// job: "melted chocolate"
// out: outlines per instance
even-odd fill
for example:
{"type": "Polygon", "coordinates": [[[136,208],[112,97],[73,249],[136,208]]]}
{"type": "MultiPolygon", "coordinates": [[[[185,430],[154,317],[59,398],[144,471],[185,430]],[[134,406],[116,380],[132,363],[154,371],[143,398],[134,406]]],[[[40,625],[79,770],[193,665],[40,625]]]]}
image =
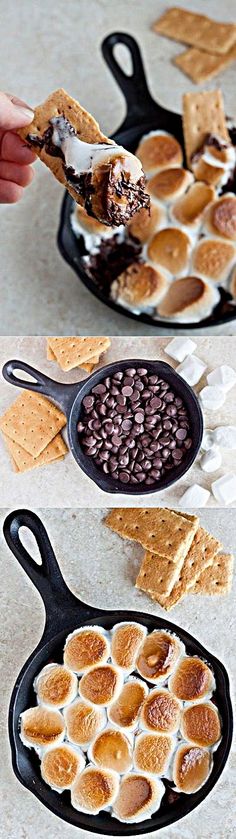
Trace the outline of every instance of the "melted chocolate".
{"type": "Polygon", "coordinates": [[[110,292],[110,287],[114,279],[135,261],[141,261],[142,245],[136,240],[128,236],[126,240],[120,243],[115,233],[115,235],[109,239],[101,241],[99,252],[90,256],[88,267],[89,272],[96,284],[103,292],[109,296],[110,292]]]}

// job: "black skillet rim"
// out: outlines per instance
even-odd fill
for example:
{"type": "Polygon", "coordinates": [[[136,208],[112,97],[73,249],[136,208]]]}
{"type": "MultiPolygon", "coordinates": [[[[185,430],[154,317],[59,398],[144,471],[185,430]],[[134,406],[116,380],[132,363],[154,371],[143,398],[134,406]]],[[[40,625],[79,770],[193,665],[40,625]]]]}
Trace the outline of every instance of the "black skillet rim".
{"type": "MultiPolygon", "coordinates": [[[[232,741],[233,725],[233,717],[228,674],[223,664],[189,633],[172,622],[148,613],[131,612],[123,610],[96,615],[96,610],[93,607],[92,620],[99,625],[112,626],[120,620],[135,620],[145,624],[151,623],[151,628],[165,628],[177,634],[190,650],[190,654],[198,655],[207,661],[214,671],[216,682],[220,681],[222,686],[224,709],[224,715],[227,721],[227,729],[216,752],[212,770],[205,784],[193,795],[183,796],[186,806],[183,813],[176,812],[175,818],[171,818],[171,805],[170,809],[170,817],[165,818],[164,822],[156,825],[153,817],[142,822],[124,825],[114,818],[109,817],[108,825],[103,823],[103,815],[95,816],[80,813],[72,808],[72,814],[65,815],[59,811],[64,809],[64,802],[59,794],[55,792],[58,807],[49,801],[45,802],[45,792],[43,787],[45,782],[32,779],[31,785],[24,779],[18,766],[18,755],[21,751],[23,762],[31,754],[31,750],[27,750],[20,740],[18,733],[18,716],[21,711],[17,710],[17,721],[15,706],[18,696],[22,690],[22,681],[39,655],[52,644],[60,644],[67,634],[79,625],[88,625],[91,621],[91,617],[81,623],[74,620],[71,626],[46,642],[41,641],[35,652],[29,658],[19,675],[11,697],[9,713],[9,735],[12,753],[13,769],[19,781],[30,791],[52,812],[64,821],[82,829],[105,835],[112,835],[129,836],[152,832],[173,824],[195,809],[206,798],[217,782],[223,770],[228,757],[232,741]],[[78,813],[79,821],[75,821],[74,813],[78,813]],[[40,789],[36,790],[39,781],[40,789]],[[217,759],[217,753],[220,748],[220,752],[217,759]],[[91,817],[95,823],[91,823],[91,817]]],[[[45,785],[47,794],[51,797],[52,790],[45,785]]],[[[156,813],[157,819],[161,812],[161,808],[156,813]]],[[[31,687],[33,678],[30,671],[31,687]]],[[[221,686],[217,684],[218,691],[221,686]]],[[[40,666],[46,663],[42,661],[40,666]]]]}

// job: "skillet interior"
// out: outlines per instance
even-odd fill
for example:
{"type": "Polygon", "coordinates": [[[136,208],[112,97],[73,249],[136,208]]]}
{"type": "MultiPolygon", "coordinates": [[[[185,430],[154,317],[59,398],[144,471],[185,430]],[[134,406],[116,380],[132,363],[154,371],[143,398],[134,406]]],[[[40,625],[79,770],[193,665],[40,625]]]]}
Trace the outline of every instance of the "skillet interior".
{"type": "Polygon", "coordinates": [[[32,687],[35,676],[44,665],[50,661],[61,661],[66,635],[81,624],[81,611],[78,605],[78,622],[74,614],[69,621],[69,609],[67,627],[33,654],[20,675],[11,702],[9,722],[10,737],[13,753],[13,764],[16,775],[23,785],[30,789],[42,803],[58,816],[71,824],[81,828],[106,835],[115,835],[130,836],[150,832],[171,824],[184,816],[196,807],[208,794],[214,786],[222,771],[229,752],[232,736],[232,715],[227,674],[222,664],[186,632],[167,620],[146,614],[126,611],[106,612],[101,617],[101,612],[97,615],[93,609],[85,625],[92,621],[109,629],[119,621],[135,620],[146,625],[149,631],[160,628],[165,628],[177,633],[186,646],[187,652],[192,655],[199,655],[207,660],[213,668],[217,687],[214,695],[222,720],[223,738],[215,754],[212,771],[206,783],[199,791],[192,795],[174,794],[167,790],[160,808],[153,817],[137,824],[130,825],[121,823],[104,811],[97,816],[90,816],[76,811],[71,807],[69,791],[59,795],[43,782],[39,769],[39,761],[34,752],[23,745],[19,737],[18,726],[19,714],[28,707],[35,704],[35,694],[32,687]]]}
{"type": "MultiPolygon", "coordinates": [[[[131,152],[135,152],[142,135],[154,129],[162,129],[173,134],[183,146],[182,120],[180,116],[161,107],[151,98],[146,84],[142,62],[137,44],[132,37],[121,33],[113,33],[103,42],[102,47],[103,54],[112,72],[122,89],[126,99],[128,109],[126,119],[122,125],[111,138],[131,152]],[[131,54],[134,66],[134,73],[130,80],[120,69],[112,54],[113,46],[118,43],[125,43],[131,54]],[[137,89],[140,85],[143,98],[137,104],[137,89]]],[[[73,200],[67,192],[63,198],[57,241],[60,252],[63,257],[75,271],[83,283],[95,296],[112,309],[128,317],[158,328],[182,330],[187,329],[191,330],[210,326],[223,324],[236,318],[236,307],[233,303],[229,293],[225,290],[221,290],[221,299],[209,317],[197,323],[180,323],[160,319],[156,319],[145,313],[133,313],[111,300],[90,276],[83,262],[82,257],[85,253],[83,239],[78,239],[73,232],[70,223],[70,218],[73,206],[73,200]]]]}

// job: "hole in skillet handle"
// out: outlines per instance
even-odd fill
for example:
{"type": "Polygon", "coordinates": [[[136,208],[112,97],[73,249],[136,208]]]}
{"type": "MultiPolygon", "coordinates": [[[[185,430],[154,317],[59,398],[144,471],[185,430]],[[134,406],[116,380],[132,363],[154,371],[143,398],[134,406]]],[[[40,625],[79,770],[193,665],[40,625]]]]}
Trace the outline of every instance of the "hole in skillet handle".
{"type": "Polygon", "coordinates": [[[203,418],[199,400],[192,389],[174,369],[166,362],[142,359],[129,359],[107,365],[94,373],[83,383],[73,404],[68,424],[68,436],[71,450],[78,464],[82,469],[103,491],[115,494],[121,494],[137,496],[149,494],[161,491],[175,483],[188,471],[195,459],[200,447],[203,431],[203,418]],[[193,442],[192,448],[186,452],[186,456],[181,464],[175,467],[156,484],[144,487],[142,484],[124,485],[121,481],[115,480],[106,475],[96,465],[93,459],[86,456],[79,443],[77,427],[80,416],[82,402],[85,396],[90,393],[93,387],[115,372],[122,371],[131,366],[138,367],[146,367],[150,375],[155,374],[169,382],[176,394],[182,398],[188,411],[191,427],[191,435],[193,442]]]}
{"type": "MultiPolygon", "coordinates": [[[[173,134],[180,143],[184,151],[182,120],[181,116],[162,107],[152,97],[148,88],[140,51],[138,45],[132,36],[125,33],[115,32],[106,37],[101,46],[103,56],[125,97],[127,108],[127,113],[124,121],[114,134],[113,139],[128,150],[134,153],[142,135],[156,128],[166,130],[173,134]],[[125,74],[114,55],[114,47],[120,44],[125,45],[130,53],[133,66],[133,72],[131,76],[125,74]]],[[[59,251],[65,260],[73,269],[86,288],[98,299],[112,310],[121,315],[156,328],[171,329],[178,331],[185,329],[192,331],[217,325],[223,325],[236,319],[236,307],[232,301],[231,295],[225,290],[221,289],[221,299],[210,316],[196,323],[181,323],[163,320],[159,318],[154,319],[152,315],[132,312],[110,299],[106,290],[99,286],[86,267],[82,258],[85,253],[83,236],[77,239],[71,228],[70,218],[74,203],[70,195],[66,193],[62,205],[57,240],[59,251]]],[[[236,143],[232,132],[232,142],[236,143]]]]}
{"type": "MultiPolygon", "coordinates": [[[[60,795],[52,790],[43,782],[40,774],[39,761],[33,750],[26,749],[19,738],[18,725],[19,714],[27,707],[35,705],[36,699],[32,687],[35,676],[49,660],[62,661],[62,651],[67,633],[62,632],[54,638],[33,657],[23,676],[17,680],[15,702],[10,719],[10,737],[15,760],[12,765],[18,778],[48,809],[67,822],[83,829],[106,835],[120,835],[127,836],[137,834],[148,833],[174,823],[196,807],[206,797],[217,781],[227,760],[232,738],[232,709],[230,700],[228,676],[222,664],[213,656],[191,635],[164,618],[138,613],[120,611],[104,613],[102,617],[95,618],[97,625],[103,625],[108,631],[119,621],[135,620],[145,625],[150,632],[156,629],[166,629],[176,633],[185,644],[187,653],[200,656],[212,667],[216,680],[216,690],[213,697],[219,709],[222,721],[222,740],[214,756],[212,771],[207,781],[199,791],[191,795],[178,794],[172,793],[170,784],[166,784],[166,791],[159,810],[150,818],[136,824],[122,824],[104,811],[97,816],[89,816],[76,811],[71,806],[69,793],[65,792],[60,795]]],[[[72,632],[77,624],[72,622],[68,631],[72,632]]],[[[87,622],[91,624],[91,615],[87,622]]]]}

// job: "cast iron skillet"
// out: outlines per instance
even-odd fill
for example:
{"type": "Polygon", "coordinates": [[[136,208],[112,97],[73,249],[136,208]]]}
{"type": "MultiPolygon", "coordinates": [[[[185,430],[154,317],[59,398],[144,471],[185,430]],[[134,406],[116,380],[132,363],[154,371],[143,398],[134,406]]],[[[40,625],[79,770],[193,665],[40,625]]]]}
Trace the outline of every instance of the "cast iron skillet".
{"type": "MultiPolygon", "coordinates": [[[[142,135],[154,129],[162,129],[173,134],[183,147],[182,119],[180,115],[169,111],[161,106],[151,97],[146,80],[145,73],[139,48],[135,40],[128,34],[117,32],[106,37],[101,46],[103,56],[125,97],[127,108],[127,113],[124,121],[112,137],[117,143],[123,146],[129,151],[134,152],[142,135]],[[123,70],[114,56],[114,47],[118,44],[124,44],[130,53],[133,67],[132,75],[128,76],[123,70]]],[[[145,313],[133,313],[111,300],[106,292],[100,289],[87,270],[81,257],[85,254],[83,238],[78,239],[73,232],[70,223],[70,217],[73,206],[73,200],[66,191],[62,206],[57,242],[61,254],[77,274],[83,283],[95,296],[112,309],[131,318],[148,324],[155,328],[194,329],[216,325],[223,324],[236,318],[236,308],[229,293],[225,290],[221,290],[221,299],[211,315],[198,323],[179,323],[175,321],[156,319],[145,313]]]]}
{"type": "Polygon", "coordinates": [[[24,362],[15,360],[8,361],[4,366],[2,372],[5,379],[11,384],[43,394],[51,398],[61,407],[67,418],[67,426],[69,443],[71,451],[78,464],[85,473],[89,477],[105,492],[139,495],[162,490],[173,484],[186,473],[196,458],[201,443],[203,431],[203,418],[199,402],[194,392],[172,367],[165,362],[140,359],[127,359],[104,366],[82,381],[75,384],[64,384],[56,382],[24,362]],[[187,452],[183,462],[172,470],[155,485],[148,487],[132,484],[128,487],[118,480],[112,479],[99,469],[92,458],[86,456],[79,443],[77,429],[82,399],[90,392],[93,387],[105,378],[118,371],[131,366],[146,367],[150,374],[156,374],[166,379],[183,399],[188,410],[191,424],[191,435],[193,442],[192,448],[187,452]],[[14,371],[20,369],[34,377],[35,383],[22,379],[15,375],[14,371]]]}
{"type": "Polygon", "coordinates": [[[9,734],[12,752],[13,769],[19,781],[28,789],[51,811],[65,821],[78,827],[105,835],[115,835],[128,836],[151,832],[170,825],[190,812],[204,800],[215,784],[221,774],[229,753],[232,737],[232,708],[230,698],[228,677],[224,666],[191,635],[166,619],[138,612],[103,610],[86,605],[73,595],[67,586],[62,576],[46,531],[41,521],[35,513],[25,510],[10,512],[4,523],[4,535],[9,547],[39,592],[44,602],[46,617],[44,632],[40,642],[23,667],[18,677],[11,697],[9,713],[9,734]],[[212,772],[203,787],[193,795],[173,794],[170,788],[166,790],[160,809],[153,817],[134,825],[123,824],[104,811],[97,816],[84,815],[71,807],[69,792],[58,794],[45,784],[40,775],[38,758],[32,750],[26,748],[20,740],[18,724],[21,712],[36,704],[35,695],[32,687],[34,679],[43,666],[52,661],[62,661],[62,652],[66,636],[79,626],[95,624],[104,626],[108,631],[118,621],[136,620],[148,628],[148,632],[157,629],[167,629],[177,634],[186,646],[187,652],[191,655],[198,655],[207,661],[213,669],[216,681],[215,699],[222,719],[222,740],[215,754],[212,772]],[[27,528],[35,537],[41,555],[42,565],[37,564],[22,544],[20,537],[20,527],[27,528]]]}

